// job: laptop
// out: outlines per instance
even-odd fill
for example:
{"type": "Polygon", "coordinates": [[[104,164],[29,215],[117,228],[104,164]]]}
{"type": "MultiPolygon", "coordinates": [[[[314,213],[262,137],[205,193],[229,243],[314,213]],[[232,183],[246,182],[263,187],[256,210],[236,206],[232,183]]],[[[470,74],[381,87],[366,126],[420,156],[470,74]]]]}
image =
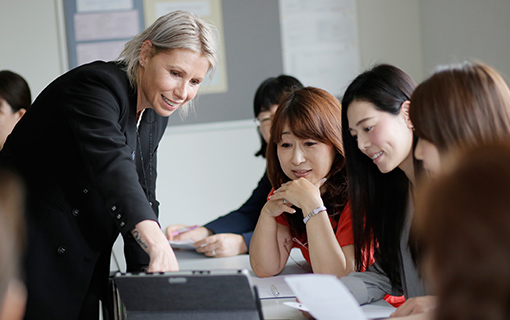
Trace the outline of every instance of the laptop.
{"type": "Polygon", "coordinates": [[[115,307],[114,316],[116,320],[156,320],[160,319],[187,320],[245,319],[250,320],[262,320],[263,316],[256,288],[252,285],[248,270],[216,270],[210,271],[202,270],[159,273],[117,273],[113,278],[114,301],[115,307]]]}

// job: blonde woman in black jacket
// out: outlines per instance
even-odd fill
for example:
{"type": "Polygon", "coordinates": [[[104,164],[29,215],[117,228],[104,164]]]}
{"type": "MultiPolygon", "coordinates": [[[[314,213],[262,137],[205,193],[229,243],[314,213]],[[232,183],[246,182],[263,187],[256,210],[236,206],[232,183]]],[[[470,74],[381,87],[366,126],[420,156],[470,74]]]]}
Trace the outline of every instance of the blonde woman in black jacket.
{"type": "Polygon", "coordinates": [[[214,70],[216,63],[216,50],[212,28],[194,15],[179,10],[161,17],[153,25],[126,44],[118,62],[94,62],[77,68],[56,79],[41,93],[10,135],[0,155],[0,161],[15,167],[25,180],[28,188],[27,220],[28,224],[28,251],[26,259],[26,281],[28,292],[26,319],[98,319],[100,299],[106,307],[111,305],[108,283],[110,256],[113,244],[119,233],[130,242],[133,238],[147,255],[136,253],[128,257],[129,269],[137,269],[148,261],[148,272],[179,270],[177,260],[157,220],[157,203],[154,198],[155,152],[166,125],[165,118],[192,100],[209,70],[214,70]],[[143,131],[147,123],[154,124],[147,116],[153,116],[157,124],[148,128],[153,134],[143,131]],[[140,117],[144,119],[137,128],[140,117]]]}

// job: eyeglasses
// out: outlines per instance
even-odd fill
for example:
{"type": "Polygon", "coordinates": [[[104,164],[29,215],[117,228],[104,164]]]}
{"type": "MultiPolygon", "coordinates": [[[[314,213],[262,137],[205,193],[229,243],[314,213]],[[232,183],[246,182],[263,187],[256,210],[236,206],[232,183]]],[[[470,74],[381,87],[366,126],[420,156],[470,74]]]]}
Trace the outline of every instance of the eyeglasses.
{"type": "Polygon", "coordinates": [[[255,118],[254,120],[257,126],[262,127],[271,126],[272,121],[272,117],[269,117],[265,118],[261,118],[263,119],[255,118]]]}

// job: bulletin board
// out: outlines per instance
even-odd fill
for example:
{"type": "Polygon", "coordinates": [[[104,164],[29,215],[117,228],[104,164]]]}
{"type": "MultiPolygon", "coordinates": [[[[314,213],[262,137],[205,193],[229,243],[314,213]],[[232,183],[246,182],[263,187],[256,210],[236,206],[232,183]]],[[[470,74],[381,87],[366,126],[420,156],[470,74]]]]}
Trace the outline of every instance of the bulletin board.
{"type": "Polygon", "coordinates": [[[123,49],[125,43],[144,29],[143,3],[142,0],[111,0],[107,1],[99,0],[63,0],[63,4],[65,27],[65,31],[67,54],[67,63],[68,69],[90,62],[97,60],[102,60],[106,61],[115,60],[123,49]]]}

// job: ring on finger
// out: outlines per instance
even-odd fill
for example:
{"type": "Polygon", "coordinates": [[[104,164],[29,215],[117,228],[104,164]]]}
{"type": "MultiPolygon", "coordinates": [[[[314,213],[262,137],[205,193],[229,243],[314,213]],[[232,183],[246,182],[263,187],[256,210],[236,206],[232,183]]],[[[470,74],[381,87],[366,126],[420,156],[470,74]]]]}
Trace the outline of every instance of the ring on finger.
{"type": "Polygon", "coordinates": [[[286,204],[287,203],[286,199],[283,199],[283,204],[286,204]]]}
{"type": "Polygon", "coordinates": [[[214,248],[211,252],[211,256],[215,256],[216,254],[214,248]]]}

